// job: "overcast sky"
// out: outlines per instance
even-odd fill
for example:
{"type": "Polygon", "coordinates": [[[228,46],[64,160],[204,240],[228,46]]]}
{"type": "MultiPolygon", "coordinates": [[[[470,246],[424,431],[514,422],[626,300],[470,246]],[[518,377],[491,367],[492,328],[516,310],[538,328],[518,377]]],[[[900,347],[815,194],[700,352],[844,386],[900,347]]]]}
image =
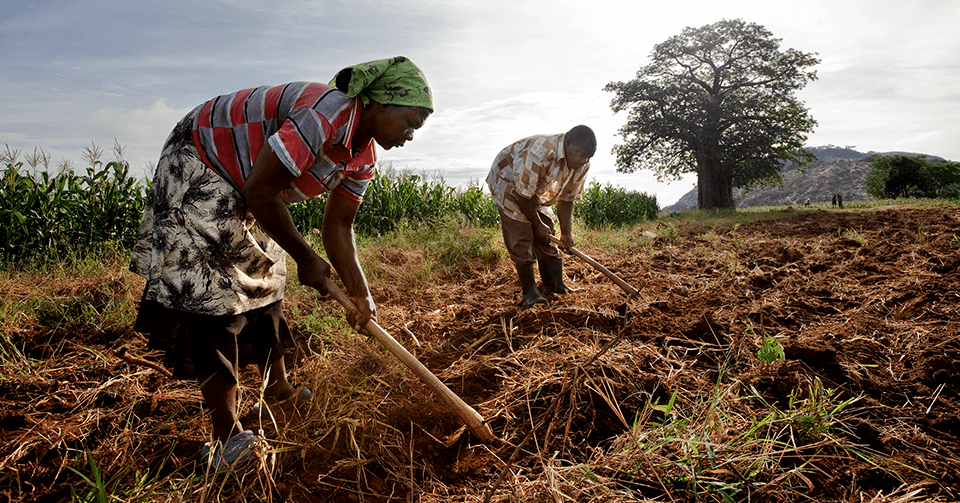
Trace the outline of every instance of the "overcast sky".
{"type": "Polygon", "coordinates": [[[819,53],[818,78],[798,94],[819,124],[807,145],[851,146],[860,151],[912,151],[960,161],[960,0],[785,0],[671,1],[607,0],[317,0],[152,0],[0,1],[0,144],[29,152],[42,147],[55,165],[66,159],[83,168],[82,150],[94,143],[109,150],[115,141],[127,148],[125,157],[140,175],[155,161],[172,126],[190,109],[213,96],[255,86],[299,80],[328,81],[336,71],[351,64],[399,55],[408,56],[423,69],[434,91],[436,111],[407,146],[380,154],[397,168],[441,175],[449,185],[483,180],[497,151],[511,142],[534,133],[560,133],[581,122],[595,128],[600,145],[591,165],[592,180],[653,194],[664,207],[694,187],[695,176],[671,183],[656,182],[651,171],[618,174],[610,150],[621,139],[615,134],[626,118],[611,113],[605,83],[634,79],[637,70],[648,63],[653,46],[684,30],[735,17],[762,25],[783,41],[780,48],[819,53]]]}

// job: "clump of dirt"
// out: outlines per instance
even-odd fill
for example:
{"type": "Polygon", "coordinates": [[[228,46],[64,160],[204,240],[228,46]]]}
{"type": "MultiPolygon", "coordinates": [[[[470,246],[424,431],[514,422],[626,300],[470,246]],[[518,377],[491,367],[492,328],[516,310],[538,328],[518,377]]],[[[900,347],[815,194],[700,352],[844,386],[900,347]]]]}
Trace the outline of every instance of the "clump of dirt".
{"type": "MultiPolygon", "coordinates": [[[[134,332],[79,331],[54,342],[44,330],[18,331],[14,342],[24,353],[57,355],[28,373],[6,364],[0,371],[0,479],[11,500],[59,502],[88,487],[80,476],[94,461],[103,474],[149,473],[159,481],[180,480],[186,494],[216,494],[251,500],[354,501],[729,501],[954,501],[960,498],[960,390],[955,377],[960,369],[960,208],[891,207],[869,211],[801,211],[796,216],[714,229],[682,225],[668,238],[637,237],[634,245],[615,253],[583,243],[578,247],[641,291],[631,300],[602,274],[572,256],[565,257],[565,275],[577,291],[528,310],[520,307],[515,275],[508,261],[464,265],[475,273],[378,298],[379,323],[486,419],[500,439],[489,446],[478,443],[441,401],[371,340],[310,335],[292,376],[315,387],[315,409],[326,411],[284,431],[262,430],[271,447],[259,474],[232,485],[210,478],[192,479],[209,424],[194,384],[175,381],[110,356],[119,345],[143,352],[144,340],[134,332]],[[252,482],[264,490],[254,496],[239,488],[252,482]],[[39,350],[54,343],[68,351],[39,350]]],[[[382,259],[397,268],[418,257],[383,250],[382,259]]],[[[247,370],[244,397],[256,396],[257,376],[247,370]]]]}

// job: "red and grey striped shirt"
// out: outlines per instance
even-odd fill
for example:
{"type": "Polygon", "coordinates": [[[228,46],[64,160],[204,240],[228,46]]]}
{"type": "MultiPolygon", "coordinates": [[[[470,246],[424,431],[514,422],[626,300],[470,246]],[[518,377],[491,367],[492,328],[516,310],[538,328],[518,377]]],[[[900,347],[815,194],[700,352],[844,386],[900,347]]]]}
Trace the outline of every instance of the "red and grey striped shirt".
{"type": "Polygon", "coordinates": [[[368,184],[373,177],[376,154],[373,139],[355,156],[350,148],[363,106],[358,98],[348,98],[345,93],[326,85],[309,82],[293,82],[283,85],[258,87],[216,97],[201,105],[195,116],[193,131],[194,142],[204,163],[218,172],[239,189],[244,183],[260,150],[267,142],[284,165],[297,177],[284,199],[288,203],[298,202],[335,189],[359,204],[368,184]]]}

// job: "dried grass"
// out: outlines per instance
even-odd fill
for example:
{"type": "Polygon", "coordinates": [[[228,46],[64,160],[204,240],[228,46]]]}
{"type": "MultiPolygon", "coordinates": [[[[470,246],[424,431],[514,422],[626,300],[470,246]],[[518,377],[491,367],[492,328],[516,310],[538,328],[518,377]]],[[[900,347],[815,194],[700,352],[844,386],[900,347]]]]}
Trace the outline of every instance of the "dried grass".
{"type": "MultiPolygon", "coordinates": [[[[134,332],[106,332],[84,322],[79,329],[45,331],[27,315],[3,326],[23,357],[3,360],[0,402],[0,485],[22,500],[69,500],[71,485],[80,496],[97,494],[80,476],[92,477],[93,458],[108,496],[125,501],[408,501],[426,502],[531,501],[762,501],[907,502],[957,500],[957,387],[949,378],[960,350],[956,306],[958,247],[936,229],[956,228],[960,213],[936,211],[913,214],[925,220],[926,240],[915,243],[915,221],[908,218],[823,222],[798,217],[788,226],[767,222],[726,229],[707,236],[675,229],[684,240],[639,238],[619,253],[585,247],[586,252],[642,290],[622,317],[623,295],[600,274],[570,258],[565,274],[581,290],[541,307],[519,309],[514,275],[507,261],[471,263],[476,273],[432,285],[401,281],[402,266],[417,263],[416,255],[399,254],[395,280],[404,287],[377,287],[380,323],[490,422],[501,441],[480,445],[428,389],[373,342],[336,327],[299,335],[305,341],[291,378],[313,389],[313,399],[294,422],[249,416],[262,398],[259,378],[251,368],[244,372],[241,404],[246,423],[264,438],[253,468],[214,476],[198,470],[197,451],[209,434],[209,422],[194,383],[170,380],[153,369],[129,364],[110,353],[122,345],[137,357],[155,359],[134,332]],[[773,337],[783,348],[786,360],[764,361],[757,357],[762,335],[773,337]],[[837,228],[857,228],[867,245],[847,239],[837,228]]],[[[135,300],[138,284],[106,275],[103,282],[5,279],[0,288],[19,293],[12,302],[74,298],[105,289],[135,300]]],[[[326,301],[295,291],[287,301],[286,308],[335,318],[339,312],[326,301]]]]}

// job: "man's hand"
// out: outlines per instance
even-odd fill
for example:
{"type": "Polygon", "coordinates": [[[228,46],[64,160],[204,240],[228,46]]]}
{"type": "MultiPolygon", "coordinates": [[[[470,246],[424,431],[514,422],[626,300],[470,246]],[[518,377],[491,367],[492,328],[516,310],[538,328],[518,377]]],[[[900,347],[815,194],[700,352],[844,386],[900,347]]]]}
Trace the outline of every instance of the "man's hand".
{"type": "Polygon", "coordinates": [[[533,231],[535,240],[543,244],[548,244],[550,241],[550,237],[552,234],[549,227],[545,224],[537,217],[537,221],[532,222],[533,231]]]}
{"type": "Polygon", "coordinates": [[[572,234],[566,233],[562,233],[560,239],[560,248],[564,250],[568,250],[574,246],[574,240],[572,234]]]}
{"type": "Polygon", "coordinates": [[[376,319],[376,307],[371,296],[364,297],[350,297],[357,309],[355,310],[347,310],[346,316],[348,321],[353,329],[359,332],[363,333],[364,329],[369,321],[376,319]]]}

